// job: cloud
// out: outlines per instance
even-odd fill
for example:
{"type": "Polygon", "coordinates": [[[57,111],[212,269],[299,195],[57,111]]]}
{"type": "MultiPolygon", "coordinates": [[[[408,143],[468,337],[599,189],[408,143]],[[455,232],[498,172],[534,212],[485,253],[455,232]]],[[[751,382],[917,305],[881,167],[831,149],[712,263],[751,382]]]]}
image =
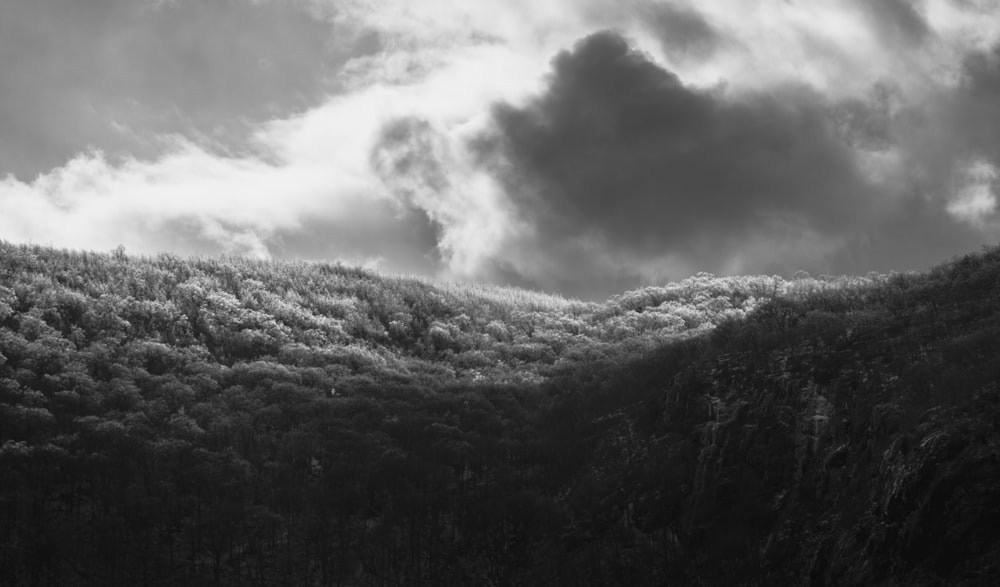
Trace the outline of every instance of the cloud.
{"type": "Polygon", "coordinates": [[[996,193],[1000,20],[994,3],[972,0],[893,0],[882,3],[837,0],[732,2],[719,0],[500,0],[496,2],[380,0],[93,0],[40,0],[0,4],[0,58],[12,65],[0,73],[0,179],[0,221],[0,238],[106,250],[122,243],[131,251],[228,252],[294,258],[355,260],[393,271],[528,285],[592,298],[700,271],[855,271],[920,268],[997,236],[996,193]]]}
{"type": "Polygon", "coordinates": [[[180,225],[187,224],[196,228],[201,237],[216,241],[219,247],[228,252],[262,255],[265,247],[262,239],[275,230],[294,226],[304,205],[316,207],[324,187],[315,176],[291,170],[276,173],[261,162],[247,159],[225,159],[214,156],[191,144],[186,144],[153,165],[134,160],[114,165],[99,153],[78,156],[66,165],[29,183],[22,183],[9,176],[1,184],[3,196],[0,201],[0,232],[7,238],[51,243],[57,246],[73,246],[81,242],[96,248],[109,248],[118,243],[142,243],[148,235],[165,236],[180,225]],[[294,194],[289,200],[273,196],[281,192],[294,194]]]}
{"type": "Polygon", "coordinates": [[[996,236],[1000,219],[994,206],[997,183],[996,169],[1000,164],[1000,64],[1000,44],[988,50],[974,50],[964,56],[960,73],[954,83],[936,88],[923,101],[907,104],[891,122],[889,128],[904,165],[910,170],[909,184],[931,199],[942,204],[952,217],[980,229],[988,239],[996,236]]]}
{"type": "MultiPolygon", "coordinates": [[[[547,90],[523,108],[500,104],[495,111],[496,133],[481,141],[482,157],[495,169],[522,216],[534,226],[539,251],[560,250],[560,243],[590,243],[587,247],[645,259],[680,256],[707,270],[721,270],[746,242],[765,234],[813,235],[817,239],[838,237],[864,224],[871,213],[872,188],[858,171],[853,153],[839,139],[828,119],[823,98],[798,85],[774,88],[770,92],[729,95],[723,90],[693,89],[637,51],[622,36],[608,32],[591,35],[554,59],[547,90]]],[[[540,280],[543,272],[525,268],[540,280]]]]}
{"type": "Polygon", "coordinates": [[[650,31],[660,39],[665,52],[683,59],[704,60],[726,43],[725,37],[701,14],[689,7],[667,4],[650,4],[639,11],[638,18],[650,31]]]}
{"type": "Polygon", "coordinates": [[[996,206],[999,125],[991,123],[1000,115],[1000,70],[997,50],[966,54],[957,82],[915,94],[891,80],[875,83],[865,93],[846,97],[825,95],[802,83],[771,84],[767,88],[691,87],[613,31],[590,35],[554,58],[546,86],[532,101],[494,106],[494,128],[472,143],[485,165],[492,169],[513,205],[513,216],[523,222],[522,239],[507,243],[496,259],[523,281],[584,296],[600,296],[625,283],[653,283],[696,271],[789,273],[799,267],[822,273],[921,268],[1000,235],[996,206]]]}
{"type": "Polygon", "coordinates": [[[9,173],[25,181],[64,163],[91,148],[101,149],[110,157],[156,158],[171,149],[171,135],[180,135],[223,152],[242,148],[257,124],[318,105],[324,97],[331,76],[355,49],[336,38],[353,39],[350,30],[334,30],[328,21],[317,19],[304,3],[287,0],[175,0],[167,3],[150,0],[34,0],[0,3],[0,57],[5,65],[0,72],[0,177],[9,173]]]}
{"type": "Polygon", "coordinates": [[[968,144],[969,148],[995,161],[1000,162],[1000,86],[1000,42],[992,50],[974,52],[967,56],[964,62],[963,75],[954,97],[950,101],[945,97],[946,104],[954,109],[955,121],[959,128],[960,134],[968,144]]]}
{"type": "Polygon", "coordinates": [[[518,228],[495,185],[484,171],[475,168],[474,162],[452,146],[456,143],[425,119],[406,117],[388,121],[379,134],[370,154],[372,167],[384,185],[406,211],[424,215],[436,230],[438,252],[450,277],[489,276],[493,257],[505,241],[515,237],[518,228]]]}
{"type": "Polygon", "coordinates": [[[168,154],[152,162],[133,159],[112,162],[98,152],[79,155],[67,164],[26,183],[9,176],[0,182],[0,234],[7,240],[45,244],[61,247],[107,250],[123,243],[131,252],[150,254],[166,250],[190,254],[242,254],[261,258],[276,257],[356,261],[390,271],[431,273],[436,269],[435,245],[426,218],[400,210],[383,192],[369,172],[364,155],[338,156],[332,146],[339,140],[356,141],[370,134],[359,115],[361,108],[340,105],[346,112],[327,112],[321,121],[290,120],[259,137],[261,150],[267,150],[267,156],[223,156],[186,141],[176,141],[168,154]],[[286,160],[286,154],[325,148],[328,158],[286,160]],[[303,130],[316,131],[316,123],[325,126],[325,144],[303,130]]]}
{"type": "Polygon", "coordinates": [[[858,5],[872,20],[877,32],[881,34],[891,47],[895,49],[912,49],[925,43],[933,33],[914,0],[885,0],[878,2],[869,2],[861,0],[858,5]]]}
{"type": "MultiPolygon", "coordinates": [[[[534,87],[535,77],[523,75],[526,58],[490,44],[475,45],[456,52],[431,50],[416,57],[430,65],[418,77],[394,76],[395,51],[371,52],[387,34],[375,32],[364,24],[339,22],[331,11],[318,10],[307,14],[329,19],[370,47],[351,56],[338,83],[340,91],[305,111],[252,121],[259,96],[197,98],[203,88],[185,79],[182,69],[161,66],[157,87],[173,94],[150,102],[165,106],[184,97],[198,103],[170,110],[186,117],[204,116],[200,125],[134,130],[138,140],[157,142],[155,152],[131,154],[135,146],[95,140],[99,150],[90,148],[94,136],[70,124],[66,130],[72,141],[66,145],[45,144],[46,153],[69,160],[46,171],[48,155],[31,154],[32,173],[0,175],[0,238],[74,248],[109,249],[122,243],[132,252],[226,253],[363,262],[392,272],[466,276],[474,273],[492,247],[488,240],[506,225],[493,222],[493,191],[486,175],[463,166],[461,152],[449,161],[449,196],[432,199],[427,191],[419,193],[421,208],[405,204],[389,178],[380,178],[371,165],[370,155],[386,121],[410,117],[431,120],[448,142],[460,142],[459,136],[488,118],[483,105],[534,87]],[[222,106],[231,103],[240,123],[251,117],[245,137],[222,145],[204,137],[203,126],[230,121],[222,106]],[[505,73],[520,81],[506,83],[505,73]],[[170,89],[171,82],[187,87],[170,89]]],[[[301,2],[233,2],[237,14],[274,6],[301,19],[301,2]]],[[[164,19],[164,11],[175,10],[174,25],[200,9],[178,2],[144,7],[164,19]]],[[[52,121],[27,108],[26,133],[42,136],[52,121]]],[[[226,74],[221,60],[195,66],[193,76],[226,74]]],[[[59,86],[46,79],[30,79],[57,94],[59,86]]],[[[113,93],[116,86],[94,82],[93,91],[113,93]]],[[[214,55],[212,47],[179,47],[173,48],[214,55]]],[[[201,28],[219,19],[192,16],[201,28]]],[[[114,76],[139,74],[130,67],[119,67],[114,76]]],[[[230,91],[254,94],[253,89],[238,83],[230,91]]],[[[127,38],[143,31],[126,29],[116,35],[127,38]]],[[[242,38],[234,33],[218,39],[217,44],[242,38]]],[[[322,21],[324,42],[329,42],[329,22],[322,21]]],[[[295,35],[295,27],[265,34],[295,35]]],[[[275,85],[295,95],[295,84],[275,85]]],[[[13,115],[0,117],[0,125],[16,120],[13,115]]],[[[291,107],[296,98],[285,97],[284,107],[291,107]]],[[[252,85],[261,82],[252,76],[244,81],[252,85]]],[[[161,54],[157,59],[170,61],[176,58],[161,54]]]]}
{"type": "Polygon", "coordinates": [[[994,190],[998,180],[997,167],[983,159],[969,164],[966,168],[961,170],[961,186],[955,190],[955,197],[948,205],[946,209],[951,215],[974,225],[982,223],[994,217],[996,210],[996,197],[994,190]]]}
{"type": "Polygon", "coordinates": [[[455,189],[448,197],[434,198],[426,190],[418,195],[422,208],[407,204],[392,183],[402,179],[379,178],[369,159],[386,121],[420,114],[446,130],[445,140],[453,142],[486,115],[477,106],[504,95],[504,82],[480,71],[483,62],[493,65],[493,71],[519,65],[487,47],[484,52],[452,56],[449,66],[412,85],[381,82],[331,98],[304,113],[257,125],[248,147],[230,155],[180,137],[169,138],[164,153],[150,160],[91,151],[76,156],[66,164],[26,182],[10,174],[0,181],[0,238],[74,248],[109,249],[123,243],[130,251],[146,254],[166,250],[192,254],[223,253],[359,262],[391,272],[467,276],[481,263],[491,234],[507,227],[492,222],[491,188],[484,174],[462,166],[461,155],[449,160],[449,185],[455,189]],[[455,87],[451,72],[466,80],[482,80],[467,87],[455,87]]]}

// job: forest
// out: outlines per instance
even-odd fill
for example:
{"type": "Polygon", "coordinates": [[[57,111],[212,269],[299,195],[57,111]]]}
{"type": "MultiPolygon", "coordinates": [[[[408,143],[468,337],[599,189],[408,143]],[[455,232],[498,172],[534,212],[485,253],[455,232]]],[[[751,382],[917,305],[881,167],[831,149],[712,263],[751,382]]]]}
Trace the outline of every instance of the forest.
{"type": "Polygon", "coordinates": [[[487,585],[990,585],[1000,566],[1000,247],[989,247],[920,273],[858,276],[694,276],[679,282],[627,292],[599,303],[498,286],[450,284],[378,273],[338,264],[136,255],[61,250],[0,242],[0,585],[487,585]]]}

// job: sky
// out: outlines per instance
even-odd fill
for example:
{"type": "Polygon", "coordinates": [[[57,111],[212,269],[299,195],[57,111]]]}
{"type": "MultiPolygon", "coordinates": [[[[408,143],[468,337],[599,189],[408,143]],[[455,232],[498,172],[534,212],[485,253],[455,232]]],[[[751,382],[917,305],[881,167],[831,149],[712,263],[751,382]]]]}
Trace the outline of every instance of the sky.
{"type": "Polygon", "coordinates": [[[835,274],[919,270],[998,241],[1000,225],[1000,1],[988,0],[420,0],[0,0],[0,239],[74,249],[217,255],[346,262],[391,273],[516,285],[592,300],[697,274],[835,274]]]}

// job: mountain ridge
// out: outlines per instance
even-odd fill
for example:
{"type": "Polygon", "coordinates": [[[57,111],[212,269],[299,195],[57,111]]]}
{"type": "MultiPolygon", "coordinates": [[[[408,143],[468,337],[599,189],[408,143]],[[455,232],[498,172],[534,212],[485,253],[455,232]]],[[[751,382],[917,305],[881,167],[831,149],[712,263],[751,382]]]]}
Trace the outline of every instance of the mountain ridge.
{"type": "Polygon", "coordinates": [[[979,584],[1000,562],[992,521],[1000,517],[995,461],[998,449],[1000,249],[988,248],[920,274],[834,278],[716,277],[700,274],[682,282],[624,293],[601,303],[572,301],[505,288],[445,287],[335,265],[72,252],[0,243],[0,516],[0,579],[7,584],[262,583],[344,585],[426,584],[979,584]],[[978,544],[966,554],[951,543],[978,544]]]}

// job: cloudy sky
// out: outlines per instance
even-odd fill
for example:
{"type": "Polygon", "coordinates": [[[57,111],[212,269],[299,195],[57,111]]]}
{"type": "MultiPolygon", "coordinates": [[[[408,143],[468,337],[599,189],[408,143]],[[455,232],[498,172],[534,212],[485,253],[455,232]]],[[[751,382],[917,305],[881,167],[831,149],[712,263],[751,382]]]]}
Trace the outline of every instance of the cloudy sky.
{"type": "Polygon", "coordinates": [[[591,299],[696,273],[836,273],[920,269],[998,240],[1000,230],[1000,2],[986,0],[216,0],[0,0],[0,240],[107,251],[121,244],[133,253],[231,254],[358,263],[391,272],[522,285],[591,299]]]}

